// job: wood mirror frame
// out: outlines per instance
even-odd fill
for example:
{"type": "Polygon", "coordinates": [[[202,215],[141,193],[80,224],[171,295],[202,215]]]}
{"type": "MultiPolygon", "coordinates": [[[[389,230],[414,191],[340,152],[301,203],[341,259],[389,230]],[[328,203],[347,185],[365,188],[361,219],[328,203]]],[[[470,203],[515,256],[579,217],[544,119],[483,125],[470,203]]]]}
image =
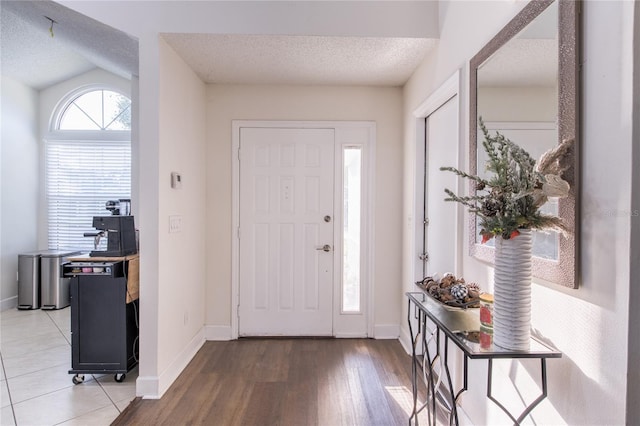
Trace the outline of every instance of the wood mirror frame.
{"type": "MultiPolygon", "coordinates": [[[[567,237],[559,236],[558,260],[551,260],[534,257],[532,262],[533,276],[554,283],[571,288],[578,288],[579,282],[579,198],[580,180],[579,97],[580,93],[579,62],[580,47],[579,0],[532,0],[485,46],[470,60],[470,114],[469,118],[470,150],[470,174],[477,175],[477,169],[478,98],[477,73],[479,67],[505,44],[514,37],[555,1],[558,2],[558,113],[557,121],[558,141],[574,138],[572,166],[563,176],[571,187],[569,197],[559,200],[559,215],[572,232],[567,237]]],[[[469,224],[469,235],[470,255],[487,262],[494,262],[495,249],[477,242],[476,216],[471,214],[469,224]]],[[[470,185],[470,195],[475,195],[475,186],[470,185]]]]}

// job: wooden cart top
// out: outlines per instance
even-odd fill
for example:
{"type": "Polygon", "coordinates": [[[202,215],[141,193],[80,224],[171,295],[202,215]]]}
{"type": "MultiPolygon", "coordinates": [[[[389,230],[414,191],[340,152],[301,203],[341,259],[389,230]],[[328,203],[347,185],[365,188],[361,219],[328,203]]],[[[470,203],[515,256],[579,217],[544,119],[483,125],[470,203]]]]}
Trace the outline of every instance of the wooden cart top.
{"type": "Polygon", "coordinates": [[[73,262],[92,262],[90,261],[99,262],[106,262],[123,261],[127,261],[139,258],[139,253],[134,254],[125,256],[113,257],[93,257],[88,254],[90,253],[81,253],[83,254],[68,257],[67,260],[73,262]]]}
{"type": "Polygon", "coordinates": [[[66,258],[72,262],[113,262],[124,261],[128,262],[127,273],[127,292],[126,303],[128,303],[139,298],[139,255],[138,253],[126,256],[118,257],[93,257],[89,256],[89,253],[84,253],[77,256],[66,258]]]}

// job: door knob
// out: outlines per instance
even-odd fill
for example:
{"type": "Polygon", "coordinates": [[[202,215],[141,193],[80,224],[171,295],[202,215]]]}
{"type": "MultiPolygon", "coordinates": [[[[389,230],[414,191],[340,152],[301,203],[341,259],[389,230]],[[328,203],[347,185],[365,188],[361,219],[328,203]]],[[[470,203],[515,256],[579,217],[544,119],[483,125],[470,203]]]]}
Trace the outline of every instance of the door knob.
{"type": "Polygon", "coordinates": [[[317,247],[316,250],[320,251],[321,250],[325,252],[327,252],[331,251],[331,246],[329,244],[325,244],[325,245],[321,247],[317,247]]]}

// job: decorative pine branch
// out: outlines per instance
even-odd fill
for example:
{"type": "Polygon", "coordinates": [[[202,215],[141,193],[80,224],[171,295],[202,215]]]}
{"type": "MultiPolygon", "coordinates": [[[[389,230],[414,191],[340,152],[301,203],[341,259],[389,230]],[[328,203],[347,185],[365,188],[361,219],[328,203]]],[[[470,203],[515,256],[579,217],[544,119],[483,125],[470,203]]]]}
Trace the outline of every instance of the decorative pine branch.
{"type": "Polygon", "coordinates": [[[484,185],[488,185],[488,181],[478,176],[472,175],[460,170],[453,167],[440,167],[441,172],[442,171],[450,171],[461,177],[467,178],[475,181],[484,185]]]}
{"type": "Polygon", "coordinates": [[[544,154],[537,167],[535,161],[528,152],[498,132],[493,137],[480,117],[479,125],[484,135],[483,145],[488,157],[486,169],[493,174],[488,179],[469,174],[453,167],[441,167],[440,170],[452,172],[459,176],[474,181],[477,191],[485,191],[482,195],[458,196],[447,188],[445,201],[454,201],[462,204],[480,218],[480,224],[483,241],[488,237],[499,235],[508,240],[518,228],[549,229],[565,233],[569,231],[558,216],[542,214],[538,209],[550,197],[559,197],[568,188],[568,184],[560,178],[559,174],[566,170],[566,157],[571,147],[572,141],[565,142],[544,154]]]}

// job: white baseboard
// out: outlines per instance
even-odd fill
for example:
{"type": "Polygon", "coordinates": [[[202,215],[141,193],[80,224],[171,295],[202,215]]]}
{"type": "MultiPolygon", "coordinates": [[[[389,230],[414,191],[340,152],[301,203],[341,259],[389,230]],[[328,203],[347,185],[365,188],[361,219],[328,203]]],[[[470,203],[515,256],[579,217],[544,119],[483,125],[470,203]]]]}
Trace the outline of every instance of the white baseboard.
{"type": "MultiPolygon", "coordinates": [[[[231,326],[226,326],[208,325],[204,327],[205,340],[210,341],[225,341],[234,340],[231,336],[231,326]]],[[[374,338],[379,339],[397,339],[399,334],[399,327],[395,325],[385,325],[383,326],[376,326],[374,329],[374,338]]],[[[339,333],[334,336],[336,338],[366,338],[367,336],[360,333],[350,333],[339,333]]]]}
{"type": "Polygon", "coordinates": [[[400,326],[396,324],[392,324],[388,325],[374,325],[374,339],[398,339],[400,335],[400,326]]]}
{"type": "Polygon", "coordinates": [[[366,334],[364,335],[361,333],[337,333],[332,337],[339,338],[347,339],[356,338],[367,338],[366,334]]]}
{"type": "Polygon", "coordinates": [[[232,340],[231,333],[231,326],[226,326],[206,325],[204,328],[204,332],[205,340],[210,341],[227,341],[232,340]]]}
{"type": "Polygon", "coordinates": [[[145,399],[160,399],[161,395],[159,395],[159,381],[157,376],[138,376],[136,383],[136,396],[145,399]]]}
{"type": "Polygon", "coordinates": [[[18,304],[18,295],[4,299],[0,301],[0,311],[3,311],[16,308],[18,304]]]}
{"type": "Polygon", "coordinates": [[[412,339],[408,332],[408,329],[405,328],[401,330],[399,341],[406,352],[408,354],[412,354],[412,339]]]}
{"type": "Polygon", "coordinates": [[[187,345],[175,358],[167,368],[158,376],[142,376],[137,378],[136,385],[136,396],[140,396],[146,399],[160,399],[186,367],[205,342],[204,333],[204,328],[201,328],[187,345]]]}

